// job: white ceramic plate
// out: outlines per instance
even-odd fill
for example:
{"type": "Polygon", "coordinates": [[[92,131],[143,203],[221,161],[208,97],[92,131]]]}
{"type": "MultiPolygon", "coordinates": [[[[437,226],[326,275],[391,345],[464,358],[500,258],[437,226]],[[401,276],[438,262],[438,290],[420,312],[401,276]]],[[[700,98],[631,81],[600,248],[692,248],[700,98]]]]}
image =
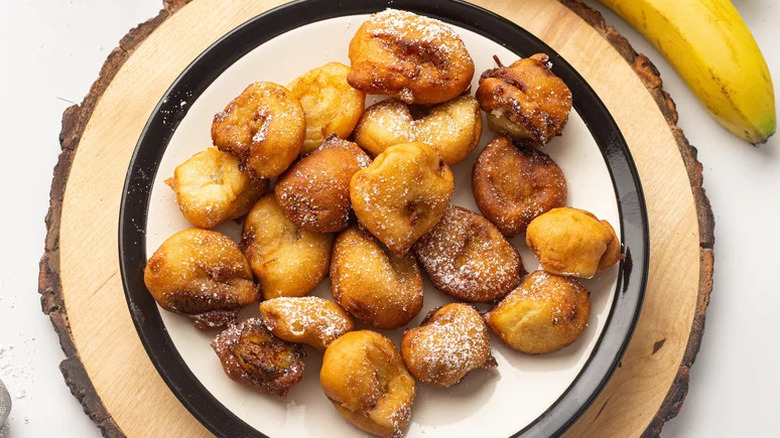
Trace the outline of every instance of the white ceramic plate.
{"type": "MultiPolygon", "coordinates": [[[[136,325],[154,363],[183,402],[216,434],[232,435],[257,432],[270,436],[348,437],[365,435],[337,414],[319,386],[320,353],[308,348],[304,378],[282,399],[259,393],[227,378],[209,344],[217,333],[196,330],[187,318],[157,309],[137,276],[145,261],[162,242],[176,232],[192,226],[180,214],[173,191],[162,182],[173,174],[174,167],[211,144],[210,129],[213,116],[253,81],[272,81],[285,85],[306,71],[332,61],[348,64],[347,50],[351,36],[368,15],[347,15],[324,19],[311,18],[309,24],[297,25],[257,45],[242,39],[246,53],[231,52],[224,41],[213,46],[181,76],[160,105],[140,141],[129,173],[120,226],[123,278],[136,325]],[[208,403],[193,400],[195,394],[208,394],[208,403]],[[227,411],[227,417],[217,420],[215,411],[227,411]],[[136,217],[139,209],[148,209],[147,214],[136,217]],[[145,205],[130,209],[136,200],[145,205]],[[145,146],[151,158],[143,156],[145,146]]],[[[471,372],[462,383],[447,389],[419,384],[408,436],[470,437],[478,435],[507,436],[521,432],[560,432],[584,409],[611,373],[631,332],[644,286],[644,270],[628,286],[625,262],[583,282],[591,293],[592,309],[587,328],[575,343],[553,354],[530,356],[512,350],[490,335],[498,368],[471,372]],[[597,381],[546,426],[543,421],[588,365],[614,311],[620,290],[633,289],[634,295],[625,306],[625,325],[616,338],[618,345],[602,358],[597,381]]],[[[551,141],[545,151],[557,162],[566,176],[569,190],[567,205],[583,208],[610,222],[626,243],[626,213],[617,194],[622,189],[639,199],[639,220],[630,218],[639,238],[634,249],[633,265],[644,268],[644,260],[637,266],[637,250],[646,256],[646,230],[638,181],[624,143],[619,158],[629,163],[627,183],[615,175],[618,166],[611,165],[606,137],[622,139],[614,126],[608,136],[590,130],[585,120],[606,116],[605,127],[612,121],[605,109],[582,105],[587,93],[570,82],[576,103],[562,136],[551,141]]],[[[538,51],[539,46],[526,47],[519,54],[464,22],[453,26],[473,57],[477,71],[471,87],[476,90],[479,73],[495,66],[492,55],[498,55],[505,64],[538,51]]],[[[495,135],[485,127],[479,147],[467,160],[453,167],[457,187],[451,203],[478,212],[471,190],[471,166],[484,145],[495,135]]],[[[453,301],[426,281],[423,311],[407,327],[416,327],[429,310],[453,301]]],[[[524,235],[511,240],[518,250],[529,273],[538,268],[537,260],[524,244],[524,235]]],[[[283,27],[285,17],[301,18],[284,8],[253,20],[255,26],[264,19],[283,27]]],[[[215,228],[238,240],[242,226],[232,221],[215,228]]],[[[330,283],[326,278],[312,294],[330,299],[330,283]]],[[[568,73],[564,61],[547,49],[552,56],[555,72],[568,73]]],[[[403,329],[382,332],[399,345],[403,329]]],[[[242,311],[241,318],[257,315],[256,304],[242,311]]],[[[354,7],[382,9],[362,2],[354,7]]],[[[371,95],[367,104],[385,98],[371,95]]],[[[246,32],[252,21],[233,33],[246,32]]],[[[309,8],[322,2],[307,1],[309,8]]],[[[458,5],[444,0],[441,5],[458,5]]]]}

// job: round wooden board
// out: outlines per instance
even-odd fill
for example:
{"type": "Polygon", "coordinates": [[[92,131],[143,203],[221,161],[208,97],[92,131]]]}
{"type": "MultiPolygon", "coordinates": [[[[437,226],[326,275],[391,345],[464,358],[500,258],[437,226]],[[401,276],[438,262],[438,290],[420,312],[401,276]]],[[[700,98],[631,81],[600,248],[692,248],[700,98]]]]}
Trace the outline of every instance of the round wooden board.
{"type": "MultiPolygon", "coordinates": [[[[60,367],[68,385],[106,436],[156,436],[162,431],[173,436],[209,436],[209,432],[181,405],[156,372],[140,342],[130,317],[118,270],[117,225],[125,173],[140,132],[165,90],[189,63],[220,36],[250,18],[280,4],[283,0],[166,0],[159,15],[131,31],[109,57],[83,104],[66,109],[60,139],[62,151],[54,171],[45,253],[41,261],[39,285],[44,313],[50,315],[67,358],[60,367]]],[[[531,0],[520,3],[509,0],[478,0],[474,2],[509,19],[534,33],[567,59],[593,87],[614,116],[629,145],[642,180],[650,224],[651,258],[647,292],[639,323],[620,367],[598,398],[568,432],[568,436],[657,436],[664,422],[677,414],[687,391],[689,369],[699,349],[712,280],[714,220],[702,186],[702,167],[678,126],[674,104],[662,88],[658,73],[646,57],[637,54],[626,40],[605,24],[600,14],[575,0],[531,0]]]]}

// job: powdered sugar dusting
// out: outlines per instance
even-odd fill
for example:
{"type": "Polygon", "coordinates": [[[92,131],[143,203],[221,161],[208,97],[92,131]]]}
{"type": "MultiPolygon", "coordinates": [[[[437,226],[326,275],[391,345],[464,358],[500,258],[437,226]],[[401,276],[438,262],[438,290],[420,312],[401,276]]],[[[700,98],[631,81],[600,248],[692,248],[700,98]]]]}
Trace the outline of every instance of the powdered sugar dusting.
{"type": "Polygon", "coordinates": [[[442,22],[432,18],[415,14],[410,12],[393,9],[387,9],[371,16],[369,22],[377,26],[373,32],[373,36],[388,36],[396,39],[403,38],[411,38],[424,44],[437,46],[442,51],[449,55],[466,51],[462,49],[463,43],[453,29],[442,22]]]}
{"type": "Polygon", "coordinates": [[[255,143],[261,143],[265,141],[268,135],[268,128],[273,118],[273,114],[268,114],[263,120],[260,126],[252,137],[252,141],[255,143]]]}
{"type": "Polygon", "coordinates": [[[301,342],[323,350],[334,340],[355,327],[348,316],[334,303],[320,297],[281,297],[265,301],[259,306],[266,327],[276,335],[291,342],[301,342]]]}
{"type": "Polygon", "coordinates": [[[524,271],[520,257],[512,245],[504,239],[496,228],[480,215],[459,207],[449,207],[439,223],[415,245],[414,250],[420,262],[437,288],[457,298],[473,302],[490,301],[501,298],[513,290],[519,284],[524,271]]]}
{"type": "Polygon", "coordinates": [[[412,373],[423,382],[443,386],[450,386],[461,381],[466,374],[473,369],[496,365],[490,354],[490,344],[486,325],[477,311],[468,305],[459,303],[452,303],[437,310],[429,321],[420,327],[407,331],[404,335],[404,346],[408,345],[408,351],[404,347],[404,358],[412,373]]]}
{"type": "Polygon", "coordinates": [[[336,232],[347,228],[351,206],[349,193],[349,183],[354,173],[370,164],[370,158],[356,144],[331,136],[323,144],[296,163],[278,179],[275,190],[277,200],[288,218],[300,227],[313,232],[336,232]]]}
{"type": "Polygon", "coordinates": [[[408,103],[429,104],[444,102],[456,97],[467,89],[474,72],[474,64],[462,40],[450,27],[437,20],[405,11],[388,9],[371,16],[361,27],[353,38],[349,53],[352,69],[348,78],[350,85],[369,93],[391,95],[408,103]]]}

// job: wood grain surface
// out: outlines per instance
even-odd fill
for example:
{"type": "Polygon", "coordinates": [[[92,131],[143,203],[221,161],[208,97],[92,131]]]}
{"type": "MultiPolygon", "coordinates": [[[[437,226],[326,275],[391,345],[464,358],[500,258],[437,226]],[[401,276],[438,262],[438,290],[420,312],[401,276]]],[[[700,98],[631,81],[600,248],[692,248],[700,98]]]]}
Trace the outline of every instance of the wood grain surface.
{"type": "MultiPolygon", "coordinates": [[[[179,403],[152,366],[133,327],[118,271],[117,226],[125,174],[139,134],[159,99],[178,74],[211,43],[240,23],[284,2],[277,0],[166,0],[158,16],[136,27],[114,48],[84,102],[65,111],[60,139],[62,152],[54,172],[45,252],[41,261],[39,282],[43,311],[50,316],[67,358],[60,366],[67,384],[105,436],[156,436],[163,430],[173,436],[209,436],[209,432],[179,403]]],[[[534,33],[561,54],[591,84],[615,118],[630,147],[643,184],[650,223],[651,258],[647,294],[637,329],[619,368],[602,393],[566,435],[573,436],[656,436],[665,422],[677,414],[687,391],[689,371],[699,349],[712,282],[714,220],[702,184],[702,166],[676,123],[677,115],[671,98],[663,91],[658,73],[646,57],[637,54],[626,40],[605,24],[600,14],[575,0],[477,0],[476,4],[502,15],[534,33]]]]}

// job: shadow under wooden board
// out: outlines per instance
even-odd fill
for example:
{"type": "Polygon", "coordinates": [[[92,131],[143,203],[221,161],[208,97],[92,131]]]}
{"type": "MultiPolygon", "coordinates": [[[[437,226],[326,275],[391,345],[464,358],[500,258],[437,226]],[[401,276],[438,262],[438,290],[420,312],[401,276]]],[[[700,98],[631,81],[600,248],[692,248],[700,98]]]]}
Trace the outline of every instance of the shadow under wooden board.
{"type": "MultiPolygon", "coordinates": [[[[60,366],[67,383],[106,436],[151,436],[162,429],[175,436],[208,436],[208,432],[179,402],[153,368],[136,333],[126,303],[119,274],[117,247],[117,226],[125,174],[138,137],[154,107],[178,74],[203,50],[235,26],[283,2],[238,0],[167,0],[158,16],[130,31],[110,55],[84,102],[65,111],[60,139],[62,152],[54,172],[45,252],[41,262],[40,287],[44,312],[50,315],[67,358],[60,366]]],[[[699,349],[712,280],[713,217],[702,187],[702,169],[679,127],[673,102],[662,89],[658,73],[646,57],[637,54],[619,34],[605,25],[601,15],[575,0],[478,0],[476,4],[509,19],[535,34],[563,56],[589,83],[610,110],[627,141],[642,180],[650,225],[651,262],[644,306],[634,336],[618,370],[591,406],[566,434],[573,436],[619,436],[658,435],[664,422],[677,414],[687,391],[689,369],[699,349]]]]}

